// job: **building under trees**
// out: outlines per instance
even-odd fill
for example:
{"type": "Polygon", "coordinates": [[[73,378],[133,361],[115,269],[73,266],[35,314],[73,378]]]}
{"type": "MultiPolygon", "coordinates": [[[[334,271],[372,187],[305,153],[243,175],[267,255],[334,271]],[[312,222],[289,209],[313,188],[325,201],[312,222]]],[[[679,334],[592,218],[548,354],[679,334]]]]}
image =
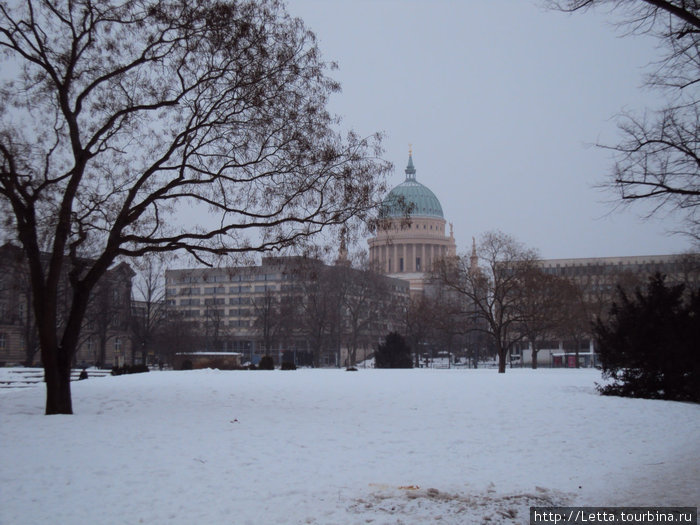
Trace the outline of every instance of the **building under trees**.
{"type": "Polygon", "coordinates": [[[409,284],[405,281],[384,276],[367,269],[357,269],[342,261],[330,266],[317,259],[298,256],[284,257],[263,257],[261,265],[218,268],[192,268],[166,271],[166,301],[168,322],[180,324],[196,335],[188,351],[241,352],[243,361],[257,362],[263,355],[271,356],[276,363],[287,362],[304,365],[323,366],[351,366],[373,353],[379,340],[402,325],[409,292],[409,284]]]}
{"type": "MultiPolygon", "coordinates": [[[[120,366],[133,361],[132,350],[131,310],[132,300],[132,280],[135,274],[127,263],[119,263],[105,273],[93,291],[81,331],[79,346],[72,362],[72,366],[99,365],[107,367],[120,366]]],[[[0,362],[8,364],[41,365],[37,328],[33,313],[31,286],[26,260],[21,249],[9,243],[0,247],[0,362]]],[[[58,315],[59,324],[65,323],[71,298],[71,289],[68,282],[68,274],[64,272],[61,278],[58,315]]]]}
{"type": "Polygon", "coordinates": [[[479,247],[473,242],[471,254],[457,255],[454,233],[445,234],[447,224],[439,200],[431,190],[417,181],[412,155],[410,153],[405,179],[384,198],[377,234],[368,240],[370,259],[375,266],[387,275],[410,282],[411,298],[402,333],[412,348],[415,366],[441,356],[458,358],[463,365],[478,366],[478,361],[498,359],[500,366],[595,366],[598,362],[595,350],[592,322],[607,315],[618,286],[630,292],[658,271],[667,276],[669,284],[683,283],[692,288],[700,283],[700,256],[691,254],[541,260],[536,254],[502,232],[489,232],[480,238],[479,247]]]}

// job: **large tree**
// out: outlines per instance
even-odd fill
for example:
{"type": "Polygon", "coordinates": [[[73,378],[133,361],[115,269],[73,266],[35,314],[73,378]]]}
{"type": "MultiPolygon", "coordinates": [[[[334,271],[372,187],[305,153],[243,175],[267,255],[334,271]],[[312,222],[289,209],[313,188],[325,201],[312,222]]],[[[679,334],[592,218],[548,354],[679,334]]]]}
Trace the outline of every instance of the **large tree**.
{"type": "Polygon", "coordinates": [[[46,414],[71,413],[70,368],[91,291],[110,266],[120,258],[182,250],[201,260],[216,254],[277,250],[294,245],[325,229],[365,216],[374,206],[387,165],[378,161],[380,138],[341,137],[336,130],[337,119],[326,111],[328,97],[340,88],[327,74],[329,67],[322,60],[314,38],[300,20],[289,17],[280,0],[104,0],[27,0],[0,4],[0,42],[3,76],[0,86],[0,214],[22,245],[29,268],[47,390],[46,414]],[[61,276],[68,274],[72,293],[66,323],[58,329],[57,292],[61,276]]]}
{"type": "Polygon", "coordinates": [[[435,270],[436,278],[445,286],[463,298],[467,319],[471,320],[474,329],[486,333],[493,342],[499,361],[498,373],[505,373],[507,357],[516,343],[526,337],[522,328],[524,296],[526,292],[525,277],[536,267],[537,255],[535,251],[528,249],[509,235],[496,231],[483,234],[475,255],[443,260],[438,263],[435,270]]]}
{"type": "Polygon", "coordinates": [[[653,203],[653,211],[671,211],[680,213],[686,222],[685,232],[700,241],[700,3],[687,0],[549,0],[549,4],[566,11],[575,11],[598,6],[614,9],[626,33],[646,33],[658,39],[662,57],[653,64],[652,73],[646,78],[647,85],[660,90],[667,101],[664,107],[642,113],[627,112],[620,117],[619,122],[622,138],[617,145],[602,145],[615,152],[616,162],[606,185],[614,189],[621,197],[621,202],[649,201],[653,203]]]}

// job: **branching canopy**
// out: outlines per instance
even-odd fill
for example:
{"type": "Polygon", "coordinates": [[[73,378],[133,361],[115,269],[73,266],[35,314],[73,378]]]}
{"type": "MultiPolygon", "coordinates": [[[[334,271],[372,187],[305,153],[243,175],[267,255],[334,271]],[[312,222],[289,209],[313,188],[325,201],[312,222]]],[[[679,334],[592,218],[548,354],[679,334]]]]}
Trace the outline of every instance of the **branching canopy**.
{"type": "Polygon", "coordinates": [[[661,59],[652,65],[653,69],[647,78],[647,85],[662,91],[668,101],[665,107],[646,112],[642,115],[627,113],[620,116],[619,125],[622,137],[618,145],[602,145],[615,153],[615,166],[604,186],[614,189],[625,204],[642,200],[654,203],[652,213],[669,211],[677,213],[686,221],[685,232],[700,242],[700,132],[700,3],[694,0],[553,0],[547,3],[556,8],[567,11],[575,11],[598,6],[606,6],[621,14],[625,32],[650,34],[660,40],[661,59]]]}
{"type": "Polygon", "coordinates": [[[340,86],[326,74],[333,65],[323,62],[313,36],[300,21],[289,16],[280,0],[27,0],[0,3],[0,100],[0,208],[6,236],[20,240],[29,264],[43,349],[74,348],[90,290],[115,259],[181,250],[203,261],[218,254],[277,250],[301,243],[327,228],[366,218],[376,208],[387,164],[379,160],[380,137],[341,136],[335,129],[339,121],[326,110],[328,99],[340,86]],[[56,334],[55,290],[64,273],[69,273],[74,296],[65,334],[56,334]]]}

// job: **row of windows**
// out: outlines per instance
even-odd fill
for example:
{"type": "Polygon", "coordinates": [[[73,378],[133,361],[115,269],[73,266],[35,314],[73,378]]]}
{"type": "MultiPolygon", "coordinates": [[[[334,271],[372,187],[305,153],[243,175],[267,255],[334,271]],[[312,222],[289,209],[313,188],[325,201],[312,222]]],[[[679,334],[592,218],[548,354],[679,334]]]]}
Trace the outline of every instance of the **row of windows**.
{"type": "Polygon", "coordinates": [[[652,273],[656,272],[669,273],[675,273],[681,271],[681,266],[677,263],[624,263],[621,261],[616,264],[602,264],[596,263],[580,265],[564,266],[548,266],[543,268],[543,272],[554,275],[579,276],[588,275],[605,275],[616,274],[623,270],[631,271],[637,273],[652,273]]]}
{"type": "MultiPolygon", "coordinates": [[[[179,310],[179,313],[185,317],[209,317],[218,316],[222,317],[226,316],[226,309],[212,309],[200,310],[194,309],[192,310],[179,310]]],[[[252,310],[248,308],[232,308],[228,310],[228,316],[237,316],[250,317],[252,314],[252,310]]]]}
{"type": "MultiPolygon", "coordinates": [[[[222,286],[218,287],[205,287],[203,293],[201,287],[187,287],[179,289],[172,288],[168,288],[165,293],[169,296],[182,295],[203,295],[226,294],[227,292],[226,288],[222,286]]],[[[275,291],[279,289],[276,284],[265,284],[252,286],[248,285],[240,286],[232,286],[228,288],[228,293],[249,293],[252,291],[256,292],[275,291]]]]}
{"type": "MultiPolygon", "coordinates": [[[[415,271],[418,272],[422,271],[421,261],[421,257],[416,257],[415,262],[415,271]]],[[[406,271],[403,256],[399,260],[399,267],[397,271],[402,272],[406,271]]],[[[388,260],[388,271],[391,272],[393,271],[392,266],[392,261],[390,257],[388,260]]]]}
{"type": "Polygon", "coordinates": [[[200,275],[198,276],[186,275],[179,277],[168,277],[167,284],[207,283],[226,282],[264,281],[278,281],[289,278],[288,275],[280,273],[267,273],[263,274],[250,274],[228,275],[200,275]]]}
{"type": "MultiPolygon", "coordinates": [[[[399,231],[399,229],[404,230],[417,229],[415,230],[421,229],[421,224],[416,224],[410,225],[402,225],[399,227],[394,226],[393,231],[399,231]]],[[[422,224],[422,229],[427,231],[427,229],[431,230],[436,229],[434,230],[441,232],[439,233],[444,233],[444,227],[437,227],[433,228],[433,225],[427,226],[426,224],[422,224]]]]}
{"type": "MultiPolygon", "coordinates": [[[[239,327],[250,327],[254,325],[254,321],[249,319],[234,319],[223,322],[220,326],[239,327]]],[[[199,311],[188,311],[187,313],[192,314],[186,317],[196,317],[199,315],[199,311]]]]}

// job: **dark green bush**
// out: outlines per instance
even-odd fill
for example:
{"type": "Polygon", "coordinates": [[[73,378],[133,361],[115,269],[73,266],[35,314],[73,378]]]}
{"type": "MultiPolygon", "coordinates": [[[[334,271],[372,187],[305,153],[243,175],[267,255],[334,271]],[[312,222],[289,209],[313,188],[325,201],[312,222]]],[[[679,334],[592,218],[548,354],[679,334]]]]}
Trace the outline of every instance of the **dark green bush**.
{"type": "Polygon", "coordinates": [[[119,375],[128,374],[149,372],[149,369],[147,365],[125,365],[121,367],[114,366],[111,371],[111,375],[119,375]]]}
{"type": "Polygon", "coordinates": [[[378,350],[375,354],[375,368],[413,368],[413,362],[410,348],[403,337],[395,331],[386,336],[384,344],[380,344],[378,350]]]}
{"type": "Polygon", "coordinates": [[[262,357],[259,363],[258,368],[260,370],[274,370],[275,367],[273,358],[267,355],[262,357]]]}
{"type": "Polygon", "coordinates": [[[281,365],[280,369],[283,370],[296,370],[297,367],[296,366],[293,362],[283,362],[281,365]]]}
{"type": "Polygon", "coordinates": [[[613,303],[608,321],[598,320],[595,324],[596,341],[603,371],[603,377],[612,382],[598,386],[599,392],[608,395],[700,402],[700,360],[697,353],[700,348],[700,288],[687,295],[683,285],[667,287],[662,276],[657,274],[650,281],[645,291],[637,289],[632,298],[619,289],[619,300],[613,303]]]}

